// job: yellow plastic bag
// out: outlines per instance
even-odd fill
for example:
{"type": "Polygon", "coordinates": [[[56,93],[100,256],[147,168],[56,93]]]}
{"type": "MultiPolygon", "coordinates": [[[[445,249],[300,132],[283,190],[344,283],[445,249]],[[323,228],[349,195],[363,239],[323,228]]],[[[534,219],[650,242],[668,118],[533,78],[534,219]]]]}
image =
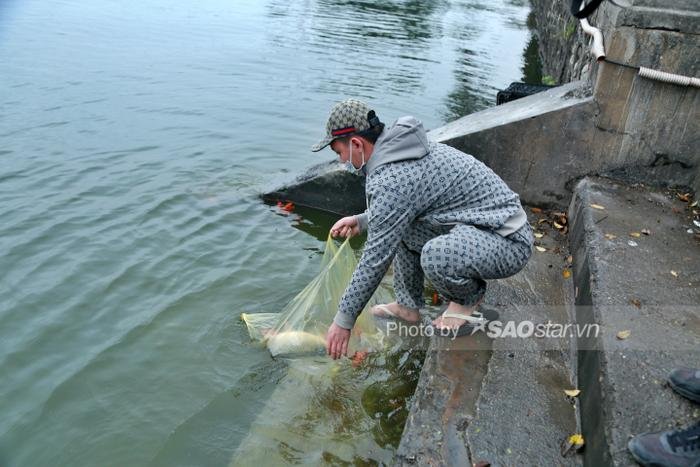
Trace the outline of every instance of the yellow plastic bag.
{"type": "MultiPolygon", "coordinates": [[[[325,335],[336,313],[338,304],[351,278],[357,263],[354,253],[347,239],[339,248],[329,235],[326,245],[319,274],[279,313],[260,313],[252,314],[244,313],[240,316],[245,322],[251,338],[265,343],[272,355],[318,352],[325,348],[325,335]]],[[[373,321],[364,310],[353,328],[349,345],[349,355],[361,348],[367,348],[373,344],[377,331],[373,321]]],[[[380,299],[386,299],[386,292],[380,290],[369,303],[374,304],[380,299]]]]}

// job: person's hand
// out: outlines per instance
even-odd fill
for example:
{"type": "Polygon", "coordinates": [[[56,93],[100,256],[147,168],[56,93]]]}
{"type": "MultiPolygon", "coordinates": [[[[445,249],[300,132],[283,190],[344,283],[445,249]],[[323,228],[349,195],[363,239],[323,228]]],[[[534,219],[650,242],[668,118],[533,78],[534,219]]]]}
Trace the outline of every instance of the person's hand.
{"type": "Polygon", "coordinates": [[[331,356],[334,360],[339,358],[343,355],[347,355],[348,344],[350,336],[350,330],[341,327],[334,323],[329,328],[326,338],[326,348],[327,354],[331,356]]]}
{"type": "Polygon", "coordinates": [[[343,237],[349,237],[359,235],[360,232],[359,225],[355,216],[349,216],[341,219],[334,224],[331,228],[331,236],[336,237],[340,236],[343,237]]]}

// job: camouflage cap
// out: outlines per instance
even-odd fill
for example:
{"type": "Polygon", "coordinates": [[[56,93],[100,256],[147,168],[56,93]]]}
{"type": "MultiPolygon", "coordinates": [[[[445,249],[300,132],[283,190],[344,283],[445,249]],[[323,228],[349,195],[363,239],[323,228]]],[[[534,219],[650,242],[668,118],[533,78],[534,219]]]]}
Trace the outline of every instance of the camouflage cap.
{"type": "Polygon", "coordinates": [[[369,108],[367,104],[359,100],[351,98],[335,104],[331,111],[326,124],[326,133],[325,137],[311,148],[311,151],[315,152],[319,151],[329,145],[335,139],[359,133],[379,124],[379,120],[376,116],[375,112],[369,108]]]}

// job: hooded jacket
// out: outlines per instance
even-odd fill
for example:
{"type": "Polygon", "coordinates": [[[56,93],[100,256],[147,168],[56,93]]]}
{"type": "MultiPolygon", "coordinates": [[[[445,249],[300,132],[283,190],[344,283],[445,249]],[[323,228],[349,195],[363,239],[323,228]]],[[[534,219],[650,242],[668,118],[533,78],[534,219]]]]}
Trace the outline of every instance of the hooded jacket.
{"type": "Polygon", "coordinates": [[[515,232],[528,221],[518,195],[508,188],[504,181],[483,163],[471,156],[444,144],[429,141],[421,122],[412,117],[401,117],[390,127],[385,129],[375,143],[373,152],[365,167],[367,179],[365,189],[368,209],[357,217],[361,232],[367,231],[367,239],[362,257],[342,298],[334,322],[340,327],[350,329],[380,283],[393,259],[399,245],[413,223],[425,223],[438,230],[448,231],[452,226],[459,224],[471,225],[506,236],[515,232]]]}

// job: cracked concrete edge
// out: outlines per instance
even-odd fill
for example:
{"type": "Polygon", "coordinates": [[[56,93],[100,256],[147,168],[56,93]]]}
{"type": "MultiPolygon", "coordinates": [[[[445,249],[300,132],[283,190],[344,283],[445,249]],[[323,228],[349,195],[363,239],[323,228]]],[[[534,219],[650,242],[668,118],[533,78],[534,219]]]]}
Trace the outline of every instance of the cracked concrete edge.
{"type": "Polygon", "coordinates": [[[470,466],[472,461],[465,435],[466,427],[474,417],[482,384],[491,358],[490,342],[485,335],[476,335],[477,342],[474,351],[452,350],[446,348],[450,343],[440,339],[431,339],[417,387],[411,402],[410,411],[396,456],[394,465],[404,466],[423,465],[463,465],[466,459],[470,466]],[[466,381],[457,374],[450,374],[454,372],[468,372],[474,376],[466,381]]]}

